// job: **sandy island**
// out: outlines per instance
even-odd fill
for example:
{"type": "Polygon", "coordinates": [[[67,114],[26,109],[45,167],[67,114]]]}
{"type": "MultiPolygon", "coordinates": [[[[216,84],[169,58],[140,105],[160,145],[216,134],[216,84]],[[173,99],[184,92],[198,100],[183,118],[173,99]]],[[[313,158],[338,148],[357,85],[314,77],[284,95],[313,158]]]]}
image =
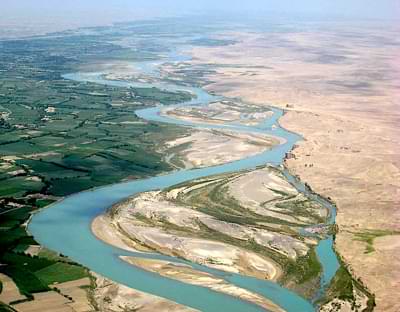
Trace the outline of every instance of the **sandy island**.
{"type": "Polygon", "coordinates": [[[284,141],[280,138],[261,134],[244,133],[225,130],[212,130],[202,129],[200,130],[191,130],[190,135],[179,138],[172,141],[166,142],[166,146],[162,148],[162,151],[167,153],[166,161],[177,167],[190,168],[196,168],[212,166],[231,162],[259,154],[284,141]]]}
{"type": "MultiPolygon", "coordinates": [[[[107,213],[96,218],[92,224],[92,230],[97,237],[110,244],[128,250],[153,250],[163,254],[179,257],[216,269],[274,281],[282,280],[283,275],[286,285],[306,293],[318,285],[318,276],[304,284],[303,288],[295,283],[300,271],[285,275],[284,266],[308,255],[318,242],[318,237],[299,237],[299,229],[321,223],[327,216],[327,210],[316,203],[310,201],[290,185],[276,169],[267,167],[255,170],[204,178],[159,191],[141,193],[113,206],[107,213]],[[222,188],[225,190],[216,198],[210,197],[214,190],[222,188]],[[304,210],[292,210],[295,204],[301,204],[304,210]],[[233,215],[237,215],[235,222],[226,221],[233,215]],[[241,206],[229,204],[233,200],[237,201],[241,206]]],[[[159,274],[237,296],[265,307],[273,304],[264,298],[229,284],[216,277],[196,271],[190,268],[169,263],[130,258],[124,258],[128,262],[159,274]]]]}

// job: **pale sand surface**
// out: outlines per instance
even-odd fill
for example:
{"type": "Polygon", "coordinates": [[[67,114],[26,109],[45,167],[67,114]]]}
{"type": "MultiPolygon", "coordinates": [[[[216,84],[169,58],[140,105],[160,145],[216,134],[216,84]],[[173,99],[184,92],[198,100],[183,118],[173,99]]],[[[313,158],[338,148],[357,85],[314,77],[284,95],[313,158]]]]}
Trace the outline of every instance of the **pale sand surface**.
{"type": "Polygon", "coordinates": [[[117,223],[111,218],[109,214],[103,214],[105,215],[100,215],[94,219],[91,225],[91,228],[96,237],[109,244],[116,247],[126,250],[131,251],[138,252],[142,250],[148,251],[149,250],[131,240],[121,233],[117,223]]]}
{"type": "Polygon", "coordinates": [[[271,136],[235,132],[223,130],[194,130],[187,136],[182,137],[166,143],[167,150],[173,148],[178,149],[177,154],[180,160],[184,162],[186,168],[201,167],[207,167],[230,162],[255,155],[263,152],[280,142],[278,139],[271,136]]]}
{"type": "Polygon", "coordinates": [[[124,260],[131,264],[152,272],[155,272],[163,276],[181,281],[190,284],[206,287],[219,292],[225,293],[232,296],[238,297],[244,300],[252,302],[272,312],[279,311],[279,312],[284,311],[281,308],[265,298],[257,294],[236,286],[229,284],[224,280],[207,273],[195,270],[189,266],[181,264],[175,264],[167,261],[129,257],[120,257],[124,260]]]}
{"type": "Polygon", "coordinates": [[[377,240],[375,251],[365,254],[366,243],[356,240],[354,233],[372,230],[400,231],[400,195],[400,149],[399,68],[398,58],[400,47],[398,26],[361,25],[341,23],[292,32],[240,33],[228,33],[229,38],[237,38],[239,42],[235,46],[213,47],[197,47],[192,50],[195,65],[213,64],[217,72],[208,76],[213,82],[207,88],[217,93],[262,105],[271,104],[290,109],[280,123],[288,129],[301,134],[306,138],[294,151],[295,157],[287,161],[288,167],[317,192],[332,199],[337,203],[339,232],[336,238],[336,248],[347,263],[356,277],[361,279],[376,296],[377,305],[376,311],[399,311],[398,290],[400,286],[400,247],[390,238],[377,240]]]}
{"type": "Polygon", "coordinates": [[[323,217],[328,213],[326,209],[319,205],[313,205],[313,209],[309,209],[310,217],[297,217],[287,213],[286,209],[280,209],[272,204],[281,198],[281,195],[277,194],[276,191],[283,192],[289,195],[294,196],[293,200],[305,200],[306,198],[303,194],[299,194],[296,189],[292,186],[279,174],[275,171],[267,168],[262,170],[254,170],[243,175],[229,183],[228,193],[241,202],[244,206],[260,215],[269,216],[298,224],[307,223],[315,223],[311,216],[316,215],[323,217]]]}
{"type": "Polygon", "coordinates": [[[263,170],[257,170],[249,172],[236,179],[229,184],[229,192],[247,206],[258,206],[264,202],[277,199],[281,196],[270,189],[281,191],[291,195],[296,195],[298,194],[297,190],[282,177],[271,170],[265,169],[263,170]]]}
{"type": "Polygon", "coordinates": [[[47,291],[49,292],[38,293],[33,295],[35,300],[18,304],[13,306],[15,308],[20,312],[54,312],[52,311],[61,312],[76,312],[70,305],[69,307],[70,300],[66,298],[60,294],[54,291],[47,291]]]}
{"type": "MultiPolygon", "coordinates": [[[[319,223],[317,216],[326,216],[326,210],[316,203],[312,203],[308,206],[310,217],[298,216],[273,204],[283,202],[282,194],[289,194],[292,198],[286,202],[301,200],[306,200],[280,174],[276,169],[266,167],[256,170],[237,174],[230,177],[223,175],[212,179],[200,180],[190,184],[169,189],[165,191],[155,191],[142,193],[117,204],[105,215],[100,215],[92,222],[92,231],[97,237],[110,244],[128,250],[153,250],[170,255],[178,255],[186,259],[208,266],[231,272],[235,272],[272,280],[277,280],[283,274],[280,266],[271,259],[222,241],[200,238],[192,234],[200,230],[200,224],[204,225],[210,229],[243,241],[252,239],[261,245],[272,249],[293,260],[308,253],[310,246],[316,245],[316,240],[310,238],[304,242],[283,232],[279,233],[279,225],[276,231],[260,228],[256,226],[244,225],[223,221],[198,210],[190,205],[176,200],[182,196],[198,190],[202,192],[213,184],[220,183],[225,186],[227,193],[242,204],[248,209],[262,215],[270,216],[304,226],[304,222],[311,225],[319,223]],[[161,226],[166,222],[167,226],[161,226]]],[[[295,225],[292,231],[299,231],[295,225]]]]}
{"type": "Polygon", "coordinates": [[[25,295],[21,295],[16,285],[12,279],[5,275],[1,273],[0,274],[0,279],[3,285],[2,291],[0,293],[0,301],[5,303],[8,304],[13,301],[26,299],[25,295]]]}
{"type": "Polygon", "coordinates": [[[63,295],[69,296],[73,298],[72,302],[68,303],[68,304],[74,311],[79,312],[86,312],[93,311],[93,308],[89,301],[88,296],[87,290],[85,289],[91,285],[91,282],[89,278],[83,278],[81,279],[52,285],[60,290],[63,295]]]}
{"type": "Polygon", "coordinates": [[[41,249],[41,246],[39,245],[29,245],[29,246],[24,252],[29,255],[34,256],[38,255],[41,249]]]}
{"type": "MultiPolygon", "coordinates": [[[[90,278],[83,278],[78,280],[51,285],[59,289],[61,293],[52,290],[47,292],[33,294],[35,300],[20,303],[12,305],[13,308],[21,312],[38,312],[45,311],[52,312],[50,311],[75,312],[89,312],[94,310],[89,300],[86,288],[91,285],[90,278]],[[69,299],[64,296],[70,296],[73,299],[69,299]]],[[[19,298],[14,297],[12,301],[10,296],[7,301],[0,296],[0,300],[7,303],[19,299],[25,299],[24,295],[19,298]]]]}
{"type": "Polygon", "coordinates": [[[273,112],[267,108],[257,105],[253,105],[232,100],[224,100],[212,103],[206,106],[185,106],[172,109],[165,108],[162,112],[162,114],[172,116],[176,118],[194,122],[220,124],[232,123],[253,126],[257,125],[271,116],[273,112]]]}
{"type": "Polygon", "coordinates": [[[98,275],[94,274],[96,278],[96,287],[94,293],[94,299],[97,305],[98,310],[104,312],[122,312],[129,311],[152,312],[156,311],[165,312],[193,312],[197,310],[181,305],[160,297],[133,289],[120,284],[115,283],[98,275]]]}
{"type": "MultiPolygon", "coordinates": [[[[193,219],[202,215],[192,210],[188,211],[183,207],[177,207],[167,202],[158,201],[155,197],[156,192],[147,192],[119,204],[115,206],[112,218],[105,216],[99,216],[92,222],[92,230],[95,235],[106,242],[125,249],[131,250],[131,244],[120,244],[122,235],[134,243],[139,243],[163,253],[170,255],[178,255],[186,259],[211,267],[231,272],[241,273],[261,278],[276,280],[282,273],[280,267],[271,260],[235,246],[220,242],[193,237],[187,237],[170,233],[160,228],[148,226],[134,216],[135,212],[143,215],[150,214],[153,218],[157,218],[157,214],[161,211],[158,217],[178,225],[191,226],[193,219]],[[109,223],[114,225],[110,232],[109,223]]],[[[281,243],[288,248],[297,248],[301,254],[308,248],[303,243],[292,241],[285,241],[281,243]]],[[[263,236],[261,232],[257,240],[274,241],[274,234],[263,236]]],[[[233,229],[228,225],[218,224],[225,226],[226,231],[230,233],[233,229]]],[[[235,233],[241,234],[240,229],[235,229],[235,233]]]]}
{"type": "MultiPolygon", "coordinates": [[[[295,238],[266,230],[239,224],[222,221],[215,218],[207,214],[194,210],[188,206],[176,205],[164,199],[164,195],[156,192],[149,192],[140,195],[129,202],[126,213],[121,218],[130,219],[132,215],[139,214],[148,218],[165,220],[172,224],[185,228],[196,230],[200,230],[199,222],[216,231],[237,239],[244,240],[253,239],[259,244],[266,247],[273,248],[290,258],[294,260],[299,256],[305,256],[309,250],[305,244],[295,238]]],[[[273,266],[268,270],[269,279],[275,280],[280,275],[279,270],[273,266]]],[[[121,228],[125,228],[124,223],[120,221],[121,228]]],[[[264,215],[269,215],[266,211],[264,215]]],[[[166,197],[169,197],[167,192],[166,197]]]]}
{"type": "Polygon", "coordinates": [[[299,228],[319,224],[327,212],[318,203],[310,202],[303,208],[309,210],[309,214],[298,214],[290,208],[293,203],[308,201],[290,185],[276,168],[266,167],[250,171],[214,176],[196,180],[161,191],[153,191],[141,193],[113,206],[106,215],[100,216],[93,221],[92,230],[97,237],[113,245],[126,249],[145,247],[167,255],[177,256],[209,267],[275,281],[279,280],[285,272],[283,267],[265,253],[258,253],[233,242],[254,240],[257,244],[293,260],[306,255],[317,243],[318,239],[310,237],[303,240],[292,234],[298,232],[299,228]],[[213,209],[225,209],[224,202],[237,201],[244,209],[232,210],[231,214],[246,215],[252,211],[259,214],[260,224],[230,222],[228,218],[214,216],[213,209]],[[216,189],[224,189],[224,196],[209,197],[216,189]],[[261,226],[261,220],[271,220],[271,225],[261,226]],[[290,217],[291,226],[280,222],[290,217]],[[205,234],[210,231],[214,233],[213,237],[205,234]],[[232,244],[226,237],[232,238],[232,244]],[[269,218],[262,219],[264,214],[269,218]]]}
{"type": "Polygon", "coordinates": [[[163,253],[169,255],[178,255],[186,259],[214,268],[229,272],[246,274],[260,278],[276,279],[280,274],[280,269],[271,260],[240,248],[220,242],[197,238],[182,236],[168,233],[161,229],[137,224],[132,224],[132,219],[125,219],[124,217],[118,222],[124,232],[132,238],[141,242],[146,245],[163,253]]]}
{"type": "Polygon", "coordinates": [[[351,303],[347,301],[344,301],[340,299],[336,298],[321,307],[320,308],[319,312],[345,312],[360,311],[364,311],[367,307],[367,298],[356,290],[353,290],[353,293],[355,300],[354,304],[351,303]],[[357,308],[356,309],[353,307],[357,306],[357,308]]]}

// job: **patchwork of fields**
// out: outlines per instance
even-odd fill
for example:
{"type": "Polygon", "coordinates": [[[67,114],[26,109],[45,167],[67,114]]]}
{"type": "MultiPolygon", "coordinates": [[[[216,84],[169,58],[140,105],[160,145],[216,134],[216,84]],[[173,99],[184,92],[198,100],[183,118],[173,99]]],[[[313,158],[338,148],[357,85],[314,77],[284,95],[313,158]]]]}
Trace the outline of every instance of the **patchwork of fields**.
{"type": "MultiPolygon", "coordinates": [[[[53,36],[23,40],[0,41],[0,264],[0,271],[13,279],[26,301],[32,300],[36,293],[49,291],[56,288],[56,284],[80,279],[89,276],[88,270],[72,262],[61,255],[55,255],[38,245],[25,229],[26,223],[32,213],[64,196],[91,188],[124,180],[152,175],[172,169],[163,159],[161,148],[164,141],[174,139],[186,131],[173,126],[143,122],[135,115],[134,110],[152,105],[166,105],[188,100],[193,96],[187,93],[163,91],[155,88],[116,88],[96,84],[75,82],[62,78],[62,74],[78,70],[80,65],[103,58],[135,59],[139,56],[118,45],[106,42],[102,36],[95,38],[89,35],[53,36]]],[[[64,296],[62,300],[73,300],[62,290],[58,290],[64,296]]],[[[150,52],[142,51],[140,57],[149,57],[150,52]]]]}

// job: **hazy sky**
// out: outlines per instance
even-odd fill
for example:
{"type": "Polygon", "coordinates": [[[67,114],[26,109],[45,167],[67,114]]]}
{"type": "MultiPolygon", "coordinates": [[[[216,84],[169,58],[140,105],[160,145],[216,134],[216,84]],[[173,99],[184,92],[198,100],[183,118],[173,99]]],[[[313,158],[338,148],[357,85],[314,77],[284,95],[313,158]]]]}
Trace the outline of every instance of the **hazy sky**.
{"type": "Polygon", "coordinates": [[[15,13],[22,12],[38,12],[42,11],[53,12],[72,11],[81,12],[92,8],[96,12],[106,9],[111,10],[112,15],[122,9],[127,9],[133,13],[136,10],[145,11],[149,14],[159,14],[163,11],[170,13],[193,12],[200,12],[216,10],[241,10],[259,12],[260,10],[265,11],[280,11],[290,13],[296,12],[318,14],[328,14],[354,16],[360,17],[393,18],[399,13],[400,0],[67,0],[0,0],[0,17],[4,13],[11,12],[15,13]]]}
{"type": "Polygon", "coordinates": [[[294,18],[343,18],[352,19],[369,18],[389,20],[400,19],[400,0],[140,0],[0,0],[0,28],[11,24],[11,27],[20,27],[34,30],[37,27],[43,27],[52,32],[58,28],[107,24],[117,21],[133,20],[164,16],[191,14],[205,14],[238,13],[249,16],[254,14],[268,16],[268,14],[275,16],[288,16],[294,18]]]}

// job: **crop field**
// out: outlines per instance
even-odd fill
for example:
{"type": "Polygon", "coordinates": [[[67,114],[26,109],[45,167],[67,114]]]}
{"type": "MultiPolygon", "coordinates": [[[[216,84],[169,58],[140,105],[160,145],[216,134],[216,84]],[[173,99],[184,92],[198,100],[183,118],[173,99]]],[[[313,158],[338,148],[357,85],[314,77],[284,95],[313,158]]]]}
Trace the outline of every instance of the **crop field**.
{"type": "MultiPolygon", "coordinates": [[[[171,92],[153,88],[120,88],[91,83],[80,83],[62,78],[63,74],[78,71],[80,66],[106,58],[110,60],[136,60],[156,58],[156,53],[166,50],[161,46],[157,52],[154,46],[142,47],[140,53],[111,42],[119,37],[108,34],[107,40],[98,29],[98,36],[75,34],[18,40],[0,41],[0,254],[1,272],[11,277],[17,285],[21,293],[32,299],[32,293],[50,290],[52,284],[74,280],[88,276],[87,270],[63,257],[42,249],[36,256],[27,253],[28,247],[38,245],[26,231],[25,224],[31,214],[60,198],[76,192],[111,183],[152,175],[172,169],[164,160],[161,149],[164,142],[183,134],[186,130],[169,125],[143,122],[135,114],[135,110],[156,105],[168,105],[192,99],[192,95],[184,92],[171,92]]],[[[8,309],[0,305],[0,310],[8,309]]]]}
{"type": "Polygon", "coordinates": [[[142,47],[140,53],[110,42],[119,38],[118,34],[112,35],[108,33],[105,41],[99,28],[97,36],[79,34],[39,38],[20,41],[12,40],[0,42],[0,183],[0,197],[22,198],[27,195],[39,193],[47,195],[62,196],[107,183],[113,183],[126,178],[134,178],[152,174],[169,169],[168,165],[164,163],[160,151],[161,140],[166,140],[184,131],[173,126],[142,122],[135,114],[135,110],[146,106],[162,104],[166,105],[188,100],[193,96],[184,92],[171,92],[153,88],[119,88],[90,83],[81,83],[61,78],[63,74],[77,70],[81,64],[102,59],[135,60],[156,58],[156,53],[166,48],[160,46],[157,52],[153,46],[142,47]]]}
{"type": "Polygon", "coordinates": [[[66,258],[55,255],[49,256],[50,252],[43,251],[37,256],[32,256],[23,252],[31,245],[37,244],[32,237],[27,234],[22,224],[29,216],[33,208],[27,205],[22,208],[3,213],[0,220],[0,245],[1,263],[3,264],[0,268],[0,272],[10,276],[18,286],[21,293],[31,298],[33,293],[50,290],[51,284],[58,282],[62,282],[88,276],[87,269],[70,262],[66,258]]]}

